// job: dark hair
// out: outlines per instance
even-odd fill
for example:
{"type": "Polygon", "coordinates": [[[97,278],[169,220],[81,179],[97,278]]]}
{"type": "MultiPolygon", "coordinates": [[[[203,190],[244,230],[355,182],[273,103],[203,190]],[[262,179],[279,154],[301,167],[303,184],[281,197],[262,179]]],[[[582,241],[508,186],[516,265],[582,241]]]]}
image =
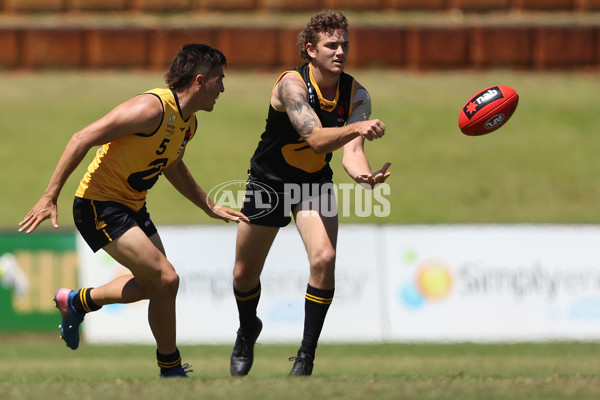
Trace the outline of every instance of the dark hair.
{"type": "Polygon", "coordinates": [[[198,74],[208,74],[218,65],[226,66],[226,59],[222,52],[210,46],[203,44],[186,44],[174,58],[171,66],[169,70],[165,75],[165,81],[169,88],[178,89],[186,87],[191,84],[198,74]]]}
{"type": "Polygon", "coordinates": [[[314,15],[304,29],[304,30],[299,33],[297,40],[297,45],[299,49],[301,57],[306,60],[310,61],[311,59],[307,52],[306,47],[308,43],[316,44],[318,40],[318,33],[331,33],[334,31],[339,30],[348,31],[348,21],[342,12],[324,11],[314,15]]]}

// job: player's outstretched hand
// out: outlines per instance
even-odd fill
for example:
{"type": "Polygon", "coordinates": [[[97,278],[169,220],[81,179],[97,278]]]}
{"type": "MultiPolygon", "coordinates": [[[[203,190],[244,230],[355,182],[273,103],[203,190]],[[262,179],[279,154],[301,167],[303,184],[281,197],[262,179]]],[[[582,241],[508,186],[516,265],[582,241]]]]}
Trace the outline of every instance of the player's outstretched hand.
{"type": "Polygon", "coordinates": [[[383,137],[385,133],[386,127],[384,123],[378,119],[369,120],[361,121],[355,123],[358,130],[361,136],[370,141],[383,137]]]}
{"type": "Polygon", "coordinates": [[[214,205],[209,208],[213,212],[208,215],[216,219],[220,219],[228,223],[228,222],[232,221],[238,223],[243,221],[245,222],[249,222],[249,219],[245,215],[240,212],[223,206],[214,205]]]}
{"type": "Polygon", "coordinates": [[[54,228],[58,229],[59,226],[57,216],[58,215],[56,202],[50,200],[43,196],[36,204],[33,209],[29,212],[19,224],[20,228],[17,230],[20,232],[26,231],[28,234],[35,230],[39,225],[42,222],[47,219],[51,219],[54,228]]]}
{"type": "Polygon", "coordinates": [[[359,184],[364,184],[369,185],[372,189],[378,184],[383,183],[390,176],[390,172],[386,172],[391,165],[391,162],[387,162],[380,170],[374,172],[370,175],[360,175],[355,178],[359,184]]]}

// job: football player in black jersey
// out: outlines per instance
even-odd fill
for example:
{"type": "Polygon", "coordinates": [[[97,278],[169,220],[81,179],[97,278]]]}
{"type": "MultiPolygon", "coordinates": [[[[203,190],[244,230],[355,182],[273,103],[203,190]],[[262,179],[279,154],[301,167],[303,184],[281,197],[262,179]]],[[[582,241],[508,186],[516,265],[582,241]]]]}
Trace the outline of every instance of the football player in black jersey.
{"type": "Polygon", "coordinates": [[[330,11],[316,13],[298,37],[299,52],[308,63],[281,74],[272,91],[266,128],[251,159],[247,189],[242,212],[250,219],[249,223],[241,222],[238,227],[233,287],[239,313],[240,324],[230,362],[230,371],[233,376],[247,375],[254,359],[254,345],[262,329],[262,323],[256,314],[261,291],[260,277],[267,255],[280,227],[288,225],[292,214],[308,255],[310,266],[310,275],[306,291],[304,329],[302,343],[295,357],[290,375],[311,375],[317,344],[329,306],[333,301],[335,282],[334,274],[338,225],[337,213],[325,212],[335,208],[335,197],[332,190],[332,172],[329,163],[333,151],[343,148],[343,165],[348,174],[358,183],[374,186],[385,181],[389,175],[389,162],[376,171],[372,170],[363,150],[364,142],[382,138],[386,130],[384,123],[377,119],[370,119],[371,103],[367,90],[344,71],[349,48],[347,19],[343,14],[330,11]],[[265,204],[271,206],[265,213],[265,204]]]}

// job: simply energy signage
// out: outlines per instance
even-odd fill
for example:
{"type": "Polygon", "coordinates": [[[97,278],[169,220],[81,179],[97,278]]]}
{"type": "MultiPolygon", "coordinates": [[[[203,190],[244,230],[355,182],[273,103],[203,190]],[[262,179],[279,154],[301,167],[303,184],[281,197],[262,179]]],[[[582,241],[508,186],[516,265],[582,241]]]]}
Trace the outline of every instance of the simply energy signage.
{"type": "MultiPolygon", "coordinates": [[[[342,225],[339,232],[336,274],[336,293],[321,336],[323,342],[436,341],[527,341],[550,340],[598,340],[600,336],[600,252],[596,251],[600,238],[600,227],[545,225],[477,226],[463,225],[407,226],[342,225]]],[[[181,277],[178,299],[178,336],[181,343],[233,343],[238,325],[237,311],[232,292],[232,271],[234,260],[236,226],[158,227],[168,255],[181,277]]],[[[261,280],[262,292],[258,312],[264,324],[259,342],[300,342],[303,328],[304,298],[308,276],[308,263],[303,244],[295,227],[281,229],[268,257],[261,280]]],[[[83,326],[85,339],[92,342],[153,342],[147,323],[147,301],[135,304],[107,306],[87,318],[83,326]]],[[[81,286],[96,286],[127,271],[101,252],[93,255],[80,239],[78,245],[81,268],[81,286]]]]}
{"type": "Polygon", "coordinates": [[[600,338],[600,254],[596,249],[600,239],[600,230],[594,227],[574,226],[473,226],[417,227],[386,230],[387,291],[390,314],[389,340],[493,341],[544,340],[596,340],[600,338]]]}

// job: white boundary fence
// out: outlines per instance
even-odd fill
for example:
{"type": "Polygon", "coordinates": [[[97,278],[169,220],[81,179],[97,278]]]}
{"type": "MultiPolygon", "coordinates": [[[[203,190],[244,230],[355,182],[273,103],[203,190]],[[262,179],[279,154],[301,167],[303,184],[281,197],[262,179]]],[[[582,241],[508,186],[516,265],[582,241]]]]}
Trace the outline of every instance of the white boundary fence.
{"type": "MultiPolygon", "coordinates": [[[[600,226],[564,225],[443,225],[435,226],[340,225],[336,273],[336,293],[321,336],[321,342],[454,342],[467,341],[484,342],[570,340],[600,340],[600,226]]],[[[234,259],[236,225],[224,226],[158,227],[168,255],[181,277],[178,306],[178,343],[233,343],[238,325],[237,312],[232,292],[232,271],[234,259]]],[[[304,297],[308,276],[308,264],[303,245],[294,226],[281,229],[268,258],[262,277],[262,294],[258,312],[265,325],[259,342],[300,342],[303,327],[304,297]]],[[[95,343],[154,343],[147,322],[147,301],[134,304],[108,306],[86,318],[83,327],[85,340],[95,343]]],[[[97,286],[126,271],[101,251],[94,255],[79,237],[80,286],[97,286]]]]}

